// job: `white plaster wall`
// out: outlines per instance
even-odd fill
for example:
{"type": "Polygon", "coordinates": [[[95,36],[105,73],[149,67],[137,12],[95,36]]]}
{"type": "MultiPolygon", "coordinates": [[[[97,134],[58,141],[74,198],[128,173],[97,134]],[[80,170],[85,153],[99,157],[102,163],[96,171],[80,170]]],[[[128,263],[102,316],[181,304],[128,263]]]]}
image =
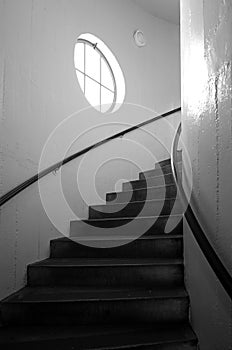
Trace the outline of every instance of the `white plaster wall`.
{"type": "MultiPolygon", "coordinates": [[[[57,125],[70,115],[74,114],[72,129],[67,129],[60,133],[64,139],[53,145],[53,149],[47,160],[47,166],[57,161],[67,138],[75,131],[77,136],[94,126],[98,127],[95,131],[80,138],[72,147],[72,151],[80,149],[125,127],[120,123],[134,124],[158,114],[179,106],[180,102],[179,55],[179,27],[151,16],[143,11],[129,0],[90,0],[86,1],[68,0],[0,0],[0,37],[1,41],[0,62],[0,131],[1,135],[0,167],[1,171],[0,190],[1,195],[36,173],[41,153],[46,140],[57,125]],[[153,112],[145,112],[140,108],[124,106],[112,115],[102,115],[92,108],[85,112],[78,114],[81,109],[88,107],[77,81],[73,65],[73,50],[77,37],[84,32],[93,33],[105,42],[116,56],[122,68],[126,82],[126,97],[125,102],[144,106],[153,112]],[[141,50],[133,44],[132,34],[138,28],[144,31],[148,45],[141,50]],[[98,126],[106,123],[106,127],[98,126]]],[[[22,286],[25,281],[27,263],[47,257],[49,250],[49,240],[60,235],[48,218],[41,204],[37,185],[33,185],[10,202],[1,209],[0,224],[1,231],[0,242],[0,299],[22,286]]],[[[125,169],[125,177],[135,175],[138,169],[133,166],[128,166],[128,162],[123,164],[101,169],[97,186],[101,195],[106,191],[112,189],[116,180],[121,177],[125,169]],[[115,176],[108,177],[109,172],[115,176]]],[[[82,215],[86,215],[86,205],[74,198],[73,180],[64,181],[65,191],[82,215]]],[[[157,124],[155,131],[169,148],[172,132],[157,124]]],[[[51,175],[44,179],[49,193],[54,195],[57,176],[51,175]]],[[[151,148],[154,137],[147,141],[142,133],[135,133],[133,137],[151,148]]],[[[75,177],[74,168],[70,164],[64,172],[64,178],[68,179],[69,172],[75,177]]],[[[106,150],[124,149],[124,139],[120,146],[112,143],[106,150]]],[[[167,152],[159,146],[158,158],[166,157],[167,152]]],[[[99,150],[92,159],[97,160],[107,151],[99,150]]],[[[89,159],[89,175],[95,170],[89,159]]],[[[138,160],[144,158],[143,153],[137,152],[138,160]]],[[[69,227],[69,222],[65,222],[66,231],[69,227]]],[[[54,210],[58,206],[54,198],[54,210]]]]}
{"type": "MultiPolygon", "coordinates": [[[[191,160],[193,175],[193,193],[197,205],[196,212],[207,233],[209,239],[227,268],[232,274],[232,243],[231,228],[232,184],[231,180],[232,162],[232,135],[231,82],[232,44],[231,38],[232,32],[232,0],[181,0],[181,42],[183,137],[191,160]]],[[[228,350],[232,348],[232,309],[230,301],[196,244],[186,223],[185,225],[185,250],[186,280],[191,299],[191,315],[194,328],[199,338],[201,350],[228,350]]],[[[183,154],[184,164],[187,154],[183,154]]]]}

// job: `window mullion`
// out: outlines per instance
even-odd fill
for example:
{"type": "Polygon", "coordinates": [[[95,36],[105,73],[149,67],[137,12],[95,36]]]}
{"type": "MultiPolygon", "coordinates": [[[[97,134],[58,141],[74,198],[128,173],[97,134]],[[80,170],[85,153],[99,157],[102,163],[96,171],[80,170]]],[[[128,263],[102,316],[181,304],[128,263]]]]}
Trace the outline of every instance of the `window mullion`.
{"type": "Polygon", "coordinates": [[[78,72],[82,73],[85,77],[87,77],[93,81],[100,85],[104,88],[108,90],[112,93],[113,93],[115,92],[106,86],[100,83],[100,80],[98,81],[93,78],[87,74],[86,74],[77,68],[75,68],[78,72]]]}

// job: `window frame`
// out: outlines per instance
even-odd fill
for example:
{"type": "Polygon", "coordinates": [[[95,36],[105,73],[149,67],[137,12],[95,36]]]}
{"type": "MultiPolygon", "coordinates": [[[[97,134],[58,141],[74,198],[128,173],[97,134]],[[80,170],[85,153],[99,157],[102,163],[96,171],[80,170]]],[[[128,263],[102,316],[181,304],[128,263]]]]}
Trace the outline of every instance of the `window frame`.
{"type": "Polygon", "coordinates": [[[85,94],[85,77],[87,77],[96,83],[100,85],[100,111],[101,113],[105,113],[112,112],[114,109],[116,104],[117,96],[117,89],[116,80],[112,69],[110,64],[108,60],[101,50],[98,48],[97,43],[94,43],[86,39],[80,38],[78,38],[76,44],[81,43],[85,44],[84,45],[84,72],[83,72],[75,66],[75,70],[83,74],[84,76],[84,96],[85,94]],[[99,53],[100,57],[100,82],[93,78],[87,74],[86,73],[86,54],[85,45],[89,45],[90,46],[99,53]],[[114,91],[109,88],[101,83],[101,60],[102,58],[105,62],[110,72],[112,79],[113,83],[114,91]],[[101,101],[101,89],[102,87],[112,92],[113,94],[113,101],[110,107],[107,111],[102,112],[101,109],[102,104],[101,101]]]}

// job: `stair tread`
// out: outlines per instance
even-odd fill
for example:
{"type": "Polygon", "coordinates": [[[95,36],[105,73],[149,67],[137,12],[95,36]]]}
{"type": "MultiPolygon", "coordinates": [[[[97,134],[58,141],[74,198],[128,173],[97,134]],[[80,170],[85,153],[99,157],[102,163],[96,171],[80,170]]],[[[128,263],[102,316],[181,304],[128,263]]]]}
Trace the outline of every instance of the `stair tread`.
{"type": "MultiPolygon", "coordinates": [[[[149,178],[155,178],[160,177],[158,178],[166,176],[173,175],[172,171],[169,171],[171,172],[160,174],[162,175],[156,175],[149,178]]],[[[134,181],[144,181],[147,179],[138,179],[136,180],[131,180],[134,181]]],[[[149,171],[157,170],[158,169],[153,169],[149,171]]],[[[162,167],[159,168],[162,169],[162,167]]],[[[142,173],[144,173],[143,171],[142,173]]]]}
{"type": "MultiPolygon", "coordinates": [[[[170,163],[165,165],[163,165],[163,166],[158,163],[156,163],[155,167],[151,169],[145,170],[141,172],[140,173],[140,174],[144,174],[158,170],[164,170],[165,172],[165,169],[170,169],[170,174],[171,172],[171,161],[170,159],[170,163]]],[[[182,160],[177,162],[177,166],[182,166],[182,160]]]]}
{"type": "Polygon", "coordinates": [[[118,239],[125,238],[131,239],[135,238],[135,231],[139,236],[139,233],[144,234],[156,235],[165,234],[164,232],[165,224],[169,223],[172,224],[172,229],[169,235],[182,233],[182,230],[183,214],[175,214],[171,215],[161,215],[157,216],[153,215],[147,216],[130,216],[120,217],[122,216],[114,217],[101,217],[97,218],[85,219],[74,220],[70,222],[70,237],[86,240],[90,238],[96,239],[94,238],[101,235],[101,238],[108,239],[118,239]],[[94,231],[94,227],[104,228],[104,230],[99,231],[94,231]],[[117,227],[117,232],[111,230],[113,228],[117,227]],[[93,227],[89,229],[88,225],[93,227]],[[130,226],[126,225],[130,223],[130,226]]]}
{"type": "Polygon", "coordinates": [[[2,301],[2,303],[45,303],[54,302],[58,303],[60,302],[103,301],[135,300],[163,299],[178,298],[185,298],[188,296],[184,287],[162,288],[143,289],[139,288],[131,289],[117,289],[78,287],[56,287],[25,287],[2,301]]]}
{"type": "Polygon", "coordinates": [[[75,267],[84,266],[88,267],[109,266],[145,266],[166,265],[178,265],[183,264],[183,259],[162,259],[152,258],[148,259],[126,258],[50,258],[28,265],[31,267],[75,267]]]}
{"type": "Polygon", "coordinates": [[[164,202],[171,201],[180,201],[180,199],[178,198],[172,197],[174,198],[169,198],[155,199],[141,200],[125,202],[116,202],[118,203],[108,202],[100,204],[94,204],[90,206],[92,208],[108,206],[118,206],[127,204],[128,205],[135,205],[139,204],[144,203],[144,204],[164,202]]]}
{"type": "Polygon", "coordinates": [[[157,345],[167,343],[185,342],[196,341],[196,336],[189,325],[190,324],[168,324],[164,326],[143,324],[141,325],[128,325],[118,326],[114,325],[62,326],[53,326],[7,327],[3,329],[0,329],[0,344],[14,343],[41,342],[45,340],[68,340],[70,341],[75,339],[78,343],[82,345],[82,349],[111,349],[120,348],[124,346],[134,346],[150,344],[157,345]]]}
{"type": "MultiPolygon", "coordinates": [[[[149,177],[149,179],[149,181],[153,179],[155,180],[156,179],[161,178],[165,179],[164,178],[165,177],[173,176],[173,173],[171,172],[169,173],[167,173],[159,175],[149,177]]],[[[148,180],[148,179],[133,179],[135,180],[131,180],[124,183],[127,183],[142,182],[147,182],[148,180]]],[[[164,187],[165,185],[165,180],[164,181],[164,187]]]]}
{"type": "MultiPolygon", "coordinates": [[[[170,239],[178,239],[183,238],[183,234],[173,234],[172,232],[167,234],[146,235],[137,238],[137,240],[151,240],[170,239]]],[[[68,242],[78,244],[79,240],[79,237],[75,237],[69,238],[64,237],[60,238],[57,238],[50,241],[53,242],[68,242]],[[74,241],[78,240],[78,242],[77,243],[74,241]]],[[[86,242],[94,240],[96,241],[104,239],[106,242],[107,238],[106,236],[100,237],[101,236],[95,237],[86,237],[82,239],[86,242]]],[[[125,240],[126,241],[129,239],[126,237],[119,237],[119,240],[121,241],[125,240]]],[[[111,241],[113,239],[109,237],[109,241],[111,241]]],[[[115,239],[117,239],[118,238],[113,238],[115,239]]]]}
{"type": "Polygon", "coordinates": [[[155,218],[159,218],[168,219],[169,217],[174,218],[181,218],[184,216],[181,214],[174,214],[172,215],[163,215],[153,216],[133,217],[124,217],[106,218],[99,218],[78,220],[70,221],[73,222],[83,221],[86,222],[98,222],[115,221],[126,220],[124,221],[133,220],[150,220],[154,221],[155,218]]]}
{"type": "MultiPolygon", "coordinates": [[[[153,186],[146,187],[147,190],[154,189],[158,189],[163,188],[176,186],[175,185],[173,182],[172,184],[153,186]]],[[[130,190],[123,191],[113,192],[107,192],[107,194],[119,194],[123,193],[132,192],[141,191],[145,189],[139,188],[138,189],[130,190]]],[[[139,181],[141,181],[140,179],[139,181]]],[[[144,181],[143,179],[142,181],[144,181]]]]}

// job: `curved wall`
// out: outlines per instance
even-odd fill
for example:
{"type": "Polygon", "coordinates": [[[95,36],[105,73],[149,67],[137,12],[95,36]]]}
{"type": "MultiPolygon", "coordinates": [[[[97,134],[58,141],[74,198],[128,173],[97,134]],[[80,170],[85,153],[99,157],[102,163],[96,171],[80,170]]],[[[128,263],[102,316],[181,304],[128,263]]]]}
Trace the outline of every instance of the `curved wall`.
{"type": "MultiPolygon", "coordinates": [[[[230,272],[232,271],[232,238],[231,231],[232,183],[231,179],[232,165],[232,121],[231,98],[232,76],[231,72],[232,56],[232,44],[231,40],[232,26],[232,2],[228,0],[223,1],[213,0],[181,0],[181,36],[182,82],[182,108],[183,118],[182,123],[183,137],[191,160],[193,173],[193,192],[197,205],[196,211],[208,235],[209,239],[230,272]]],[[[232,315],[231,302],[206,261],[194,240],[186,223],[185,228],[185,259],[187,275],[187,286],[190,293],[193,325],[199,338],[201,350],[227,350],[232,349],[232,315]]]]}

